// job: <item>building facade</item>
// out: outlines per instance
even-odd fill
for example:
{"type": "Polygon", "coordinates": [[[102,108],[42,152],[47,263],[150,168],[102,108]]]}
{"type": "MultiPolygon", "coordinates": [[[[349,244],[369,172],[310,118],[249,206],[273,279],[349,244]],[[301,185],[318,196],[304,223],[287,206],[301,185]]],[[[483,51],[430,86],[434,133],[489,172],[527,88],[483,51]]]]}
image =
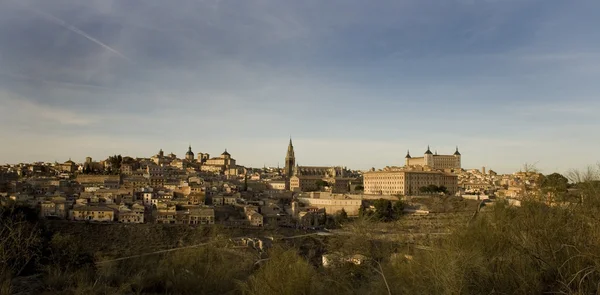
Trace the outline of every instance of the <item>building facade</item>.
{"type": "Polygon", "coordinates": [[[423,157],[411,157],[410,152],[407,152],[405,159],[405,166],[425,166],[429,167],[433,169],[461,169],[461,155],[457,147],[455,152],[451,155],[438,155],[437,151],[433,154],[428,146],[426,151],[423,157]]]}
{"type": "Polygon", "coordinates": [[[236,160],[232,158],[230,154],[225,150],[221,155],[221,156],[208,159],[204,161],[201,167],[201,171],[209,172],[226,174],[230,174],[233,169],[237,172],[236,160]]]}
{"type": "Polygon", "coordinates": [[[115,214],[114,210],[107,207],[101,206],[81,206],[73,208],[71,212],[71,219],[75,221],[84,221],[107,222],[111,222],[115,220],[115,214]]]}
{"type": "Polygon", "coordinates": [[[362,205],[362,200],[353,198],[343,195],[337,195],[325,192],[312,192],[308,193],[302,194],[297,198],[298,202],[292,203],[292,214],[297,217],[302,208],[297,205],[302,204],[308,207],[313,207],[325,210],[327,214],[334,214],[338,213],[342,210],[346,212],[348,216],[359,216],[359,211],[362,205]]]}
{"type": "Polygon", "coordinates": [[[430,186],[428,185],[445,186],[449,194],[455,194],[458,190],[458,178],[456,175],[440,171],[414,171],[398,169],[388,169],[390,170],[370,171],[363,174],[364,194],[381,195],[411,195],[420,193],[420,188],[430,186]]]}
{"type": "Polygon", "coordinates": [[[299,166],[296,161],[294,149],[291,138],[290,140],[285,160],[284,175],[286,183],[286,189],[293,191],[315,191],[324,188],[320,185],[324,182],[328,183],[327,187],[334,193],[344,193],[349,191],[350,187],[350,182],[354,179],[346,177],[346,174],[349,174],[345,167],[333,167],[325,166],[321,167],[317,166],[299,166]]]}

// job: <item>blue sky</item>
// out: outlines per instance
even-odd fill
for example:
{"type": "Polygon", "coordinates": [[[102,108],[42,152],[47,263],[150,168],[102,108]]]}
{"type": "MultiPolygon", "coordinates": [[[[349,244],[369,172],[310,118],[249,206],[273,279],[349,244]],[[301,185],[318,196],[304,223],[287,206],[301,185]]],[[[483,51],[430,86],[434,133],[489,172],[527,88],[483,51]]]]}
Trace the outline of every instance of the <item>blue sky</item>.
{"type": "Polygon", "coordinates": [[[9,0],[0,2],[0,158],[0,162],[84,160],[85,155],[98,159],[114,154],[149,157],[161,149],[183,156],[190,142],[194,151],[219,155],[225,148],[245,166],[283,165],[289,135],[294,137],[297,160],[301,165],[342,165],[357,169],[402,164],[407,148],[414,157],[424,152],[427,145],[441,153],[452,153],[456,144],[461,148],[464,168],[486,167],[502,172],[513,172],[529,162],[546,173],[584,167],[598,162],[600,100],[600,39],[598,35],[600,2],[595,0],[405,0],[375,1],[353,0],[192,0],[9,0]]]}

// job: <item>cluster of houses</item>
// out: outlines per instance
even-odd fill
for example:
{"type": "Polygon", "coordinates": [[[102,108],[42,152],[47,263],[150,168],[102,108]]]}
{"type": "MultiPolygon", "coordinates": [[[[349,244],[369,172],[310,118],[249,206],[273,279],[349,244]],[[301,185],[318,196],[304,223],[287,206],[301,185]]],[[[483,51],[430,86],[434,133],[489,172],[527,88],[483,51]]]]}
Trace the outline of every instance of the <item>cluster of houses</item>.
{"type": "Polygon", "coordinates": [[[542,173],[534,172],[527,172],[521,171],[510,174],[498,174],[492,170],[487,170],[484,166],[480,169],[472,169],[466,170],[462,169],[457,172],[458,182],[460,189],[460,193],[463,197],[471,195],[493,195],[506,198],[518,198],[522,197],[525,191],[537,191],[540,187],[540,182],[543,177],[542,173]]]}
{"type": "MultiPolygon", "coordinates": [[[[120,166],[125,172],[115,174],[103,173],[83,173],[81,168],[70,160],[62,164],[24,164],[0,167],[0,202],[14,202],[38,208],[41,218],[87,222],[120,223],[144,223],[206,225],[220,223],[228,225],[260,227],[267,226],[316,226],[322,223],[326,215],[327,200],[320,200],[313,205],[305,198],[297,198],[301,195],[278,188],[272,188],[265,180],[276,179],[280,174],[280,169],[252,169],[251,177],[235,178],[212,172],[204,172],[160,166],[153,163],[140,167],[144,160],[120,166]],[[132,181],[139,174],[143,173],[139,181],[132,181]],[[155,178],[161,180],[152,182],[155,178]]],[[[87,158],[84,171],[98,171],[104,167],[105,163],[94,162],[87,158]]],[[[347,208],[351,213],[357,210],[347,208]]]]}

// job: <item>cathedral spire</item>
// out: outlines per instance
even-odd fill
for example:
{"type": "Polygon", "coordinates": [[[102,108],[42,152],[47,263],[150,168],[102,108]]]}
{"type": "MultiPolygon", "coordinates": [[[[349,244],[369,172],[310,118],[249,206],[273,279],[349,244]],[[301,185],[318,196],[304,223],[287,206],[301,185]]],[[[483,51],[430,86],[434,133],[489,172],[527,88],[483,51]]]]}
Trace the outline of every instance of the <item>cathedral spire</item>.
{"type": "Polygon", "coordinates": [[[290,136],[290,140],[289,143],[286,157],[289,158],[293,158],[295,157],[294,153],[294,149],[291,137],[290,136]]]}
{"type": "Polygon", "coordinates": [[[285,174],[287,178],[291,177],[294,173],[295,168],[293,167],[296,165],[294,149],[291,136],[290,137],[289,143],[285,159],[285,163],[284,174],[285,174]]]}

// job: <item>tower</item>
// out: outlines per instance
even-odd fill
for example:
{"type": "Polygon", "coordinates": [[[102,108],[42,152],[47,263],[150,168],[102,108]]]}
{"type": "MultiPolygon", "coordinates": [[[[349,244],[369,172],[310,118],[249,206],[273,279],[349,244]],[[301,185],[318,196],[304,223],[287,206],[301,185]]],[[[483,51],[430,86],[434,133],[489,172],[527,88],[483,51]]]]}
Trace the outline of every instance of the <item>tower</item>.
{"type": "Polygon", "coordinates": [[[406,167],[410,166],[409,163],[410,165],[410,160],[412,157],[411,158],[410,153],[408,149],[407,152],[407,153],[405,157],[405,166],[408,166],[406,167]]]}
{"type": "Polygon", "coordinates": [[[456,157],[456,168],[459,169],[461,168],[461,154],[458,150],[458,146],[457,145],[456,150],[454,154],[455,159],[456,157]]]}
{"type": "Polygon", "coordinates": [[[424,154],[424,166],[428,166],[433,168],[434,165],[433,160],[433,154],[430,150],[430,148],[428,145],[427,150],[424,154]]]}
{"type": "Polygon", "coordinates": [[[293,172],[295,164],[295,157],[294,148],[292,143],[292,139],[290,137],[290,139],[285,160],[285,165],[284,172],[285,176],[289,179],[293,174],[293,172]]]}

